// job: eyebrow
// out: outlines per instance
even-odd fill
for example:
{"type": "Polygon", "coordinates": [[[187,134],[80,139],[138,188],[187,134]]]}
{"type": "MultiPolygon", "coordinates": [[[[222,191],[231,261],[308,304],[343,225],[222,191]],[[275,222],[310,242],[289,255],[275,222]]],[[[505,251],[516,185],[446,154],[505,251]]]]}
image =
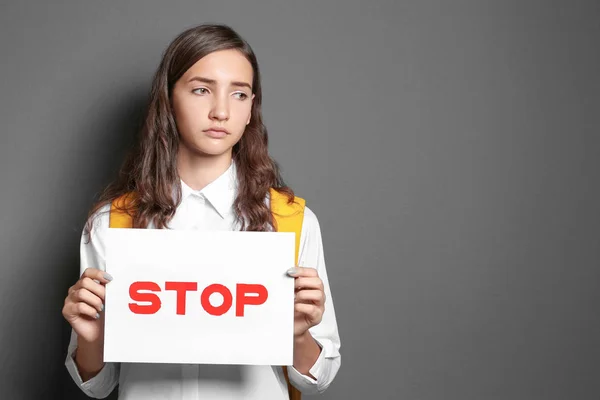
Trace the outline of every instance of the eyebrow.
{"type": "MultiPolygon", "coordinates": [[[[213,85],[217,83],[216,80],[198,76],[195,76],[190,79],[189,79],[188,83],[195,81],[203,82],[209,84],[213,84],[213,85]]],[[[252,89],[251,85],[245,82],[237,81],[234,81],[230,82],[231,87],[232,86],[241,87],[246,87],[251,90],[253,90],[252,89]]]]}

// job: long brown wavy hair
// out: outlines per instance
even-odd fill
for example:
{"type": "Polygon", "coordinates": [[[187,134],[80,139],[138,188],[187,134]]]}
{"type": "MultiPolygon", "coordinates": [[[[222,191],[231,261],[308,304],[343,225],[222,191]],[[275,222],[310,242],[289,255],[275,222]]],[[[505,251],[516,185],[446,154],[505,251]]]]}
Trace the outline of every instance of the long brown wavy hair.
{"type": "Polygon", "coordinates": [[[255,96],[251,112],[251,119],[240,140],[232,149],[232,156],[237,168],[238,191],[233,205],[234,213],[242,231],[268,231],[274,228],[273,216],[265,201],[269,189],[273,188],[287,196],[289,203],[293,202],[294,193],[283,181],[277,163],[269,156],[267,130],[263,123],[261,110],[262,94],[259,66],[255,54],[249,44],[231,28],[225,25],[205,24],[185,30],[174,39],[165,51],[160,64],[154,76],[145,119],[138,134],[139,138],[131,152],[127,156],[116,179],[106,187],[89,213],[84,231],[88,235],[92,228],[93,218],[103,206],[124,195],[129,195],[120,210],[127,212],[133,217],[133,228],[147,228],[151,222],[157,228],[166,228],[181,201],[181,188],[176,159],[180,139],[171,107],[172,87],[190,67],[206,55],[219,50],[235,49],[241,52],[251,64],[253,69],[253,92],[255,96]]]}

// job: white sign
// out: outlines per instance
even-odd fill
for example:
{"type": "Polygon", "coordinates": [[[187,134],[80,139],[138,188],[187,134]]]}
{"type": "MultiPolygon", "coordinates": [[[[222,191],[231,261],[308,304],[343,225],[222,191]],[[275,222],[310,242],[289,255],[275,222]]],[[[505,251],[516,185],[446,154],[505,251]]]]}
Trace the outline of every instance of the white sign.
{"type": "Polygon", "coordinates": [[[293,365],[294,279],[286,275],[286,270],[294,266],[295,238],[293,233],[261,232],[215,232],[157,229],[109,229],[106,251],[106,270],[115,278],[106,287],[104,362],[186,363],[276,365],[293,365]]]}

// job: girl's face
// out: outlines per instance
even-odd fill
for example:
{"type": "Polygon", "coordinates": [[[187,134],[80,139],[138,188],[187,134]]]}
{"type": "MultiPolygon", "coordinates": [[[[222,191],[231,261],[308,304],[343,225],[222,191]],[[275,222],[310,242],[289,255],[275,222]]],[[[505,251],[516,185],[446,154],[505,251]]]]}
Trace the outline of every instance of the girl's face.
{"type": "Polygon", "coordinates": [[[238,51],[234,49],[215,51],[202,58],[186,71],[173,87],[172,96],[173,111],[180,137],[180,149],[196,156],[216,156],[231,152],[232,148],[241,138],[246,126],[250,121],[253,98],[252,92],[253,70],[249,61],[238,51]]]}

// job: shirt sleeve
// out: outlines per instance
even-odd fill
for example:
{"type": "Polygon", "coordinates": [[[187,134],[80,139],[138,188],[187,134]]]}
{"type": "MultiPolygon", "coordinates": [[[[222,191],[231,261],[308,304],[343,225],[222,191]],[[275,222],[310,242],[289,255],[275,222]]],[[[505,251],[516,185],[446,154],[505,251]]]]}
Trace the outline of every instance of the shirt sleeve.
{"type": "Polygon", "coordinates": [[[330,286],[325,265],[321,232],[317,216],[306,206],[301,236],[298,266],[316,268],[323,283],[326,298],[324,314],[321,322],[308,330],[321,348],[321,352],[317,360],[309,371],[314,378],[300,373],[292,366],[288,366],[288,372],[291,383],[305,395],[323,393],[330,385],[334,379],[341,365],[340,345],[341,345],[330,286]]]}
{"type": "MultiPolygon", "coordinates": [[[[120,367],[120,363],[106,363],[99,373],[95,376],[87,381],[83,382],[74,359],[76,348],[77,350],[77,335],[71,328],[71,335],[66,358],[65,365],[71,377],[77,386],[88,396],[94,398],[106,398],[114,389],[118,383],[120,367]]],[[[82,233],[80,245],[80,277],[87,268],[97,268],[105,271],[105,234],[108,228],[108,214],[106,213],[110,208],[109,204],[101,209],[95,217],[93,228],[89,236],[82,233]]]]}

